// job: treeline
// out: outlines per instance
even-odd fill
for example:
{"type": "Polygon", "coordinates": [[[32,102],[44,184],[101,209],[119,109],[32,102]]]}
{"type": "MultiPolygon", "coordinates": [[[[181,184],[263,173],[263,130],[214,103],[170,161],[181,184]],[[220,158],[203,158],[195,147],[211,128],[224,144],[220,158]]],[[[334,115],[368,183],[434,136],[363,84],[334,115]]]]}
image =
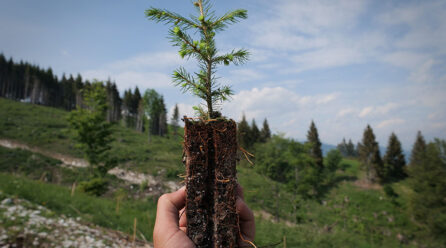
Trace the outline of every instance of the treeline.
{"type": "MultiPolygon", "coordinates": [[[[365,128],[362,139],[355,148],[352,142],[343,140],[337,148],[330,151],[323,157],[317,127],[312,121],[307,134],[307,141],[302,143],[279,135],[272,136],[267,142],[254,145],[253,151],[256,157],[255,169],[262,174],[274,180],[285,184],[294,195],[296,204],[295,209],[297,215],[299,204],[299,199],[315,199],[321,201],[328,189],[336,184],[335,174],[338,169],[342,169],[342,157],[356,157],[360,162],[369,183],[381,184],[386,195],[390,198],[392,203],[398,204],[395,199],[399,196],[394,190],[392,184],[404,180],[411,190],[407,210],[409,215],[422,226],[426,233],[417,235],[423,235],[428,238],[445,239],[446,227],[446,179],[446,141],[437,139],[427,144],[422,134],[418,132],[410,157],[407,164],[399,139],[395,133],[391,133],[388,139],[385,154],[381,155],[378,142],[370,125],[365,128]]],[[[300,216],[296,215],[298,222],[300,216]]]]}
{"type": "Polygon", "coordinates": [[[256,143],[264,143],[271,138],[271,131],[268,122],[266,118],[264,119],[262,129],[260,130],[257,125],[255,119],[252,120],[250,125],[247,121],[245,115],[243,115],[241,120],[238,124],[237,135],[237,139],[240,146],[246,149],[252,148],[256,143]]]}
{"type": "MultiPolygon", "coordinates": [[[[72,75],[67,76],[63,75],[60,79],[53,73],[51,68],[45,69],[38,66],[23,62],[15,63],[11,57],[8,61],[3,54],[0,54],[0,96],[14,100],[64,109],[70,111],[83,106],[83,96],[82,92],[92,87],[93,82],[87,80],[83,80],[79,74],[75,77],[72,75]]],[[[154,90],[149,89],[142,95],[137,87],[133,90],[129,89],[125,91],[122,98],[115,83],[110,80],[108,80],[102,84],[105,89],[107,101],[107,111],[106,118],[108,122],[123,122],[125,126],[144,132],[148,122],[151,135],[159,135],[163,136],[167,134],[167,112],[163,97],[154,90]]]]}
{"type": "Polygon", "coordinates": [[[427,144],[420,130],[417,134],[411,153],[408,166],[403,153],[400,141],[393,132],[389,137],[385,155],[381,157],[375,136],[371,127],[368,125],[364,132],[362,142],[359,144],[358,149],[360,160],[363,167],[366,171],[368,180],[372,182],[376,182],[384,185],[384,190],[387,195],[394,198],[399,196],[393,190],[390,184],[407,178],[408,184],[412,191],[409,200],[409,207],[410,213],[414,220],[428,228],[430,234],[436,238],[441,238],[446,242],[445,236],[446,230],[446,164],[446,140],[435,139],[427,144]]]}

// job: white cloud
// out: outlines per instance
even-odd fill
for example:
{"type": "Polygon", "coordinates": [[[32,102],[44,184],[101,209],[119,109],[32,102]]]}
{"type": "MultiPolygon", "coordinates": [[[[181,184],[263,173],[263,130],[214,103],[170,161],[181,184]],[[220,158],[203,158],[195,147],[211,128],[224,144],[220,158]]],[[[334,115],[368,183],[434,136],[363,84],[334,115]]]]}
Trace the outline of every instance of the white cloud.
{"type": "Polygon", "coordinates": [[[346,108],[342,109],[337,113],[337,117],[344,117],[355,113],[357,111],[353,108],[346,108]]]}
{"type": "Polygon", "coordinates": [[[228,78],[232,84],[236,84],[246,82],[251,82],[260,80],[264,78],[265,76],[259,71],[254,70],[250,69],[235,69],[237,70],[233,70],[228,74],[230,74],[228,78]]]}
{"type": "Polygon", "coordinates": [[[425,61],[428,60],[428,55],[426,54],[421,53],[417,52],[401,51],[396,51],[384,55],[381,60],[395,66],[402,67],[408,69],[415,68],[417,67],[425,61]]]}
{"type": "Polygon", "coordinates": [[[255,118],[258,122],[263,120],[266,116],[274,131],[286,132],[291,135],[295,135],[303,126],[298,126],[303,122],[309,125],[310,119],[318,115],[314,111],[320,112],[323,107],[333,104],[337,99],[339,94],[335,92],[327,94],[301,96],[292,91],[282,87],[266,87],[262,88],[254,88],[250,90],[242,91],[235,95],[232,101],[223,105],[223,113],[228,116],[239,121],[244,112],[248,120],[255,118]],[[292,128],[297,125],[300,129],[292,128]]]}
{"type": "Polygon", "coordinates": [[[332,67],[348,65],[363,62],[363,54],[353,48],[341,47],[330,47],[310,52],[293,56],[291,59],[296,65],[296,69],[292,69],[296,72],[320,68],[328,68],[332,67]]]}
{"type": "Polygon", "coordinates": [[[254,45],[256,50],[261,50],[261,61],[270,61],[274,58],[281,60],[284,65],[279,72],[286,73],[294,72],[298,73],[309,70],[324,68],[330,68],[370,62],[379,62],[386,63],[406,69],[409,78],[416,82],[432,80],[432,60],[438,61],[438,57],[446,54],[446,17],[444,13],[446,2],[437,0],[417,2],[409,2],[402,5],[389,2],[370,21],[363,23],[363,19],[369,16],[369,10],[375,8],[378,3],[366,0],[354,1],[338,0],[334,1],[318,0],[306,0],[300,1],[286,0],[267,2],[266,11],[257,23],[252,26],[252,35],[249,42],[254,45]]]}
{"type": "Polygon", "coordinates": [[[432,81],[433,78],[432,73],[432,67],[434,66],[435,62],[433,59],[430,59],[425,62],[418,68],[411,72],[410,79],[418,83],[424,83],[432,81]]]}
{"type": "Polygon", "coordinates": [[[159,53],[142,54],[125,59],[112,62],[105,65],[97,69],[84,71],[82,74],[86,79],[92,79],[105,80],[110,79],[116,83],[120,91],[137,86],[141,89],[152,88],[165,88],[172,87],[171,72],[175,67],[184,63],[176,53],[172,52],[157,52],[159,53]]]}
{"type": "Polygon", "coordinates": [[[400,125],[405,123],[405,120],[398,118],[394,118],[396,119],[392,119],[381,121],[377,126],[377,128],[383,128],[391,126],[395,126],[400,125]]]}
{"type": "Polygon", "coordinates": [[[391,102],[384,105],[372,106],[364,107],[360,112],[358,116],[362,118],[372,115],[383,115],[387,114],[396,109],[401,105],[391,102]]]}
{"type": "Polygon", "coordinates": [[[374,108],[371,106],[363,108],[359,114],[359,117],[364,117],[370,114],[370,112],[371,114],[374,108]]]}

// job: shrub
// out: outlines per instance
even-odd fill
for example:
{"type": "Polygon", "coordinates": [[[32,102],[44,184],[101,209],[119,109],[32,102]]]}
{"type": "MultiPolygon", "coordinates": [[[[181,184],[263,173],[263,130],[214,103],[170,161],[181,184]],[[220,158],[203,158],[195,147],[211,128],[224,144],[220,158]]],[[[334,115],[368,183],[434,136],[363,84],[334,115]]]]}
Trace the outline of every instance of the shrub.
{"type": "Polygon", "coordinates": [[[88,181],[84,181],[80,183],[78,189],[83,192],[87,193],[91,195],[100,196],[104,194],[107,191],[108,181],[102,178],[94,178],[88,181]]]}

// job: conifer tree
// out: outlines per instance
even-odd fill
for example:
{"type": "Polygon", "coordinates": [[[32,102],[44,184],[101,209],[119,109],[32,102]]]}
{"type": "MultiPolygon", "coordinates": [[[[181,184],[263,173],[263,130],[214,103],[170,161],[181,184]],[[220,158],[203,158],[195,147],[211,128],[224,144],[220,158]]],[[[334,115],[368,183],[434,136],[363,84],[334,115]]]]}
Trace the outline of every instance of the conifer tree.
{"type": "Polygon", "coordinates": [[[315,161],[316,167],[317,165],[318,170],[322,171],[323,169],[323,158],[321,146],[321,142],[320,142],[317,129],[315,125],[314,121],[312,121],[309,129],[307,135],[307,141],[310,145],[310,150],[309,150],[311,157],[313,157],[315,161]]]}
{"type": "Polygon", "coordinates": [[[401,144],[396,135],[392,133],[389,140],[385,156],[384,155],[385,177],[385,181],[398,181],[406,177],[405,166],[406,164],[404,155],[402,151],[401,144]]]}
{"type": "Polygon", "coordinates": [[[159,100],[160,109],[161,111],[159,115],[160,124],[159,125],[159,134],[160,136],[164,136],[168,134],[167,112],[163,96],[161,96],[161,97],[159,100]]]}
{"type": "MultiPolygon", "coordinates": [[[[445,202],[446,196],[446,155],[445,151],[446,145],[446,141],[437,139],[435,143],[429,143],[428,145],[422,144],[423,139],[419,131],[417,141],[419,140],[421,145],[424,145],[424,149],[418,150],[413,164],[408,167],[409,177],[409,184],[413,191],[409,202],[412,214],[415,220],[427,226],[429,230],[434,237],[446,242],[445,234],[446,232],[446,206],[445,202]]],[[[423,148],[420,146],[416,148],[423,148]]]]}
{"type": "Polygon", "coordinates": [[[136,116],[138,112],[138,107],[141,99],[141,95],[138,87],[135,87],[134,93],[132,94],[131,103],[131,112],[136,116]]]}
{"type": "Polygon", "coordinates": [[[144,94],[143,101],[144,111],[146,116],[149,116],[149,135],[158,135],[163,136],[167,134],[167,116],[166,105],[165,107],[163,96],[159,94],[159,93],[152,89],[147,89],[144,94]]]}
{"type": "Polygon", "coordinates": [[[350,156],[349,155],[347,149],[347,144],[345,138],[343,138],[342,142],[337,145],[337,148],[344,157],[350,156]]]}
{"type": "Polygon", "coordinates": [[[131,91],[130,89],[124,91],[123,103],[124,115],[124,122],[127,128],[128,127],[133,127],[134,125],[133,118],[134,118],[132,110],[132,102],[133,96],[131,91]]]}
{"type": "Polygon", "coordinates": [[[250,126],[249,125],[244,114],[243,114],[241,122],[238,123],[237,134],[238,138],[238,142],[240,145],[242,147],[246,149],[250,147],[250,138],[249,136],[251,132],[250,126]]]}
{"type": "Polygon", "coordinates": [[[136,123],[135,127],[136,131],[141,132],[141,133],[144,132],[144,125],[145,117],[144,110],[143,101],[141,98],[139,101],[136,118],[136,123]]]}
{"type": "Polygon", "coordinates": [[[172,25],[169,36],[173,45],[180,48],[179,55],[183,58],[188,58],[192,57],[196,59],[199,65],[200,71],[193,74],[188,73],[185,68],[181,67],[173,72],[173,77],[174,83],[182,88],[184,92],[188,91],[204,100],[206,104],[208,118],[215,118],[220,115],[215,109],[215,105],[228,99],[233,93],[230,87],[219,85],[215,74],[217,65],[244,64],[248,59],[249,53],[246,49],[232,50],[231,52],[221,54],[216,47],[215,38],[216,33],[225,30],[230,24],[237,23],[239,20],[247,18],[247,11],[241,9],[229,12],[218,18],[211,9],[212,6],[209,0],[199,0],[193,3],[199,16],[193,16],[189,19],[168,10],[162,9],[151,8],[146,11],[146,16],[151,20],[172,25]],[[195,39],[191,34],[199,34],[195,39]]]}
{"type": "Polygon", "coordinates": [[[250,135],[249,134],[250,141],[249,139],[250,145],[251,146],[255,144],[255,143],[259,142],[260,138],[260,130],[259,130],[255,121],[255,119],[252,119],[250,135]]]}
{"type": "Polygon", "coordinates": [[[426,155],[426,143],[421,131],[418,131],[417,134],[416,140],[413,146],[412,152],[411,153],[410,164],[411,166],[415,166],[421,163],[425,157],[426,155]]]}
{"type": "Polygon", "coordinates": [[[175,105],[171,120],[171,124],[174,136],[175,134],[176,136],[179,125],[179,109],[177,104],[175,104],[175,105]]]}
{"type": "Polygon", "coordinates": [[[260,142],[265,142],[271,138],[271,132],[269,126],[269,125],[266,118],[265,117],[263,124],[263,126],[260,132],[260,142]]]}
{"type": "Polygon", "coordinates": [[[383,179],[384,174],[383,173],[383,163],[380,155],[379,146],[375,139],[375,136],[371,127],[368,124],[363,135],[362,143],[358,144],[358,148],[362,165],[366,171],[367,179],[371,182],[375,182],[383,179]]]}
{"type": "Polygon", "coordinates": [[[211,11],[212,3],[208,0],[198,0],[193,3],[199,15],[187,18],[167,10],[152,8],[146,11],[147,18],[172,25],[169,35],[174,46],[180,47],[179,53],[182,58],[194,58],[198,61],[199,71],[192,74],[182,67],[173,72],[173,80],[176,85],[202,99],[206,105],[206,110],[200,106],[196,106],[195,110],[205,119],[195,123],[185,118],[186,133],[184,143],[184,150],[187,157],[186,162],[186,199],[185,214],[188,219],[187,228],[187,234],[197,247],[240,247],[237,243],[240,233],[235,205],[236,171],[236,152],[237,148],[236,135],[236,126],[233,121],[225,120],[215,106],[228,99],[233,93],[230,87],[218,84],[216,73],[217,65],[241,64],[247,61],[248,53],[245,49],[235,50],[228,53],[219,53],[216,47],[215,38],[216,33],[225,29],[229,25],[247,17],[247,10],[241,10],[230,11],[221,16],[216,16],[215,12],[211,11]],[[210,133],[206,140],[200,139],[202,130],[199,126],[204,126],[205,133],[210,133]],[[221,185],[218,179],[222,175],[227,182],[221,185]],[[214,127],[225,127],[216,133],[214,127]]]}
{"type": "Polygon", "coordinates": [[[84,101],[84,106],[78,108],[70,113],[69,120],[70,125],[75,133],[75,138],[78,142],[78,146],[82,149],[89,164],[95,176],[103,177],[111,167],[115,165],[114,161],[110,159],[109,153],[112,136],[111,124],[106,121],[107,103],[107,99],[105,87],[103,86],[102,82],[94,82],[91,86],[83,90],[82,94],[84,101]]]}
{"type": "Polygon", "coordinates": [[[356,151],[355,146],[350,138],[349,141],[346,145],[346,147],[347,153],[349,157],[355,157],[357,156],[357,152],[356,151]]]}

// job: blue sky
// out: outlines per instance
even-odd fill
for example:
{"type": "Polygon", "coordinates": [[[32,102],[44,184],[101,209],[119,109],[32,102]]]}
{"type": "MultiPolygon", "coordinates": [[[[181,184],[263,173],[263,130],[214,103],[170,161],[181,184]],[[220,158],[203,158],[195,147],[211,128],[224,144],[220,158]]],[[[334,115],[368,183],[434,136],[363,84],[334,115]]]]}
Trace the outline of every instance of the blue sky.
{"type": "MultiPolygon", "coordinates": [[[[217,36],[218,45],[223,52],[234,48],[248,48],[252,53],[250,62],[246,65],[225,67],[220,69],[221,83],[232,85],[236,93],[231,102],[223,104],[223,114],[238,120],[244,112],[249,119],[255,118],[259,126],[266,116],[273,130],[301,140],[305,138],[311,120],[315,121],[323,143],[338,144],[344,136],[358,142],[366,125],[371,125],[381,146],[385,146],[392,130],[397,134],[406,150],[411,148],[418,129],[430,140],[434,137],[446,138],[446,17],[446,1],[404,1],[332,0],[328,1],[310,0],[306,1],[288,0],[268,1],[264,0],[224,1],[219,0],[214,3],[218,13],[237,8],[247,9],[250,17],[217,36]]],[[[194,61],[180,60],[176,49],[167,42],[167,26],[147,21],[143,11],[151,6],[171,9],[186,16],[193,11],[191,2],[182,0],[145,0],[119,1],[115,0],[75,1],[45,0],[1,0],[0,5],[0,52],[17,60],[21,59],[46,67],[50,67],[59,75],[80,73],[84,78],[113,79],[121,90],[137,86],[142,90],[153,87],[164,95],[169,109],[177,102],[182,113],[192,115],[191,106],[198,104],[198,100],[172,86],[170,77],[172,70],[181,65],[194,70],[194,61]]]]}

